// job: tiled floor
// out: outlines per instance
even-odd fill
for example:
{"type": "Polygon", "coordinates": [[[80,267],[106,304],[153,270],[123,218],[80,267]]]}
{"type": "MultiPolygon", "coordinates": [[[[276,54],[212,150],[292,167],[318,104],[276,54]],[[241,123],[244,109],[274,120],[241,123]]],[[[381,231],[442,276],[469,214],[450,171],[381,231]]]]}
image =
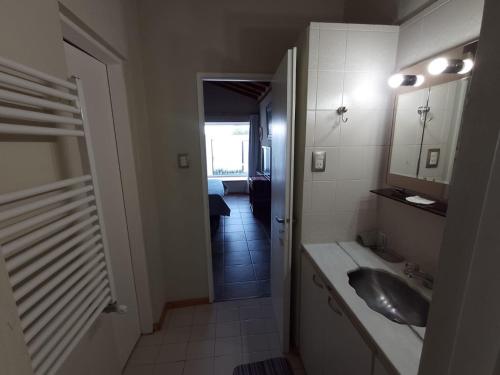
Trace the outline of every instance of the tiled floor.
{"type": "Polygon", "coordinates": [[[249,199],[248,195],[229,195],[224,198],[231,209],[231,215],[227,217],[222,217],[218,231],[212,239],[212,251],[215,297],[215,301],[224,301],[236,299],[256,297],[265,297],[270,295],[270,250],[269,235],[266,227],[254,217],[250,210],[249,199]]]}
{"type": "MultiPolygon", "coordinates": [[[[255,299],[225,302],[171,310],[167,315],[163,330],[154,334],[142,337],[130,358],[125,375],[231,375],[234,368],[240,364],[258,361],[280,356],[277,329],[274,321],[269,298],[255,299]]],[[[300,358],[294,355],[287,355],[295,375],[305,375],[300,358]]]]}

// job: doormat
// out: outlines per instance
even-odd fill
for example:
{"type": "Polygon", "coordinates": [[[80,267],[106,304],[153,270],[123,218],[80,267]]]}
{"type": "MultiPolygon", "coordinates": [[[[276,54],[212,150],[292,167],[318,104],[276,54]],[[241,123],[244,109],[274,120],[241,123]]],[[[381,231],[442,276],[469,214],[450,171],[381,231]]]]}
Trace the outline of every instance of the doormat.
{"type": "Polygon", "coordinates": [[[241,365],[235,368],[232,375],[293,375],[292,370],[287,360],[282,357],[280,357],[258,362],[241,365]]]}

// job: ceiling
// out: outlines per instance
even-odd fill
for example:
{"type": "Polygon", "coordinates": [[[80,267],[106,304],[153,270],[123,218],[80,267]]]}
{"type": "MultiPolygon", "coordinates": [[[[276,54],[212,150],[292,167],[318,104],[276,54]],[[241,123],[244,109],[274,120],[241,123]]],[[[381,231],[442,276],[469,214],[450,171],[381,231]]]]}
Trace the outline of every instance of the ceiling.
{"type": "Polygon", "coordinates": [[[210,81],[206,84],[211,84],[228,90],[254,99],[258,101],[262,100],[266,95],[269,91],[271,87],[270,82],[258,81],[210,81]]]}

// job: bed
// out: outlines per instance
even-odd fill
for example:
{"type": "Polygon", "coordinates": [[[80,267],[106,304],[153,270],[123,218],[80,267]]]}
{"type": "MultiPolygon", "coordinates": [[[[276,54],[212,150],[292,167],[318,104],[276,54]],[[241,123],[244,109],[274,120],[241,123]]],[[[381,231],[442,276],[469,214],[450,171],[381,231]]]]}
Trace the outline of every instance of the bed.
{"type": "Polygon", "coordinates": [[[222,180],[216,179],[208,179],[209,212],[210,216],[211,234],[213,238],[219,226],[220,220],[220,216],[230,216],[231,211],[229,207],[223,198],[225,194],[226,190],[222,180]]]}

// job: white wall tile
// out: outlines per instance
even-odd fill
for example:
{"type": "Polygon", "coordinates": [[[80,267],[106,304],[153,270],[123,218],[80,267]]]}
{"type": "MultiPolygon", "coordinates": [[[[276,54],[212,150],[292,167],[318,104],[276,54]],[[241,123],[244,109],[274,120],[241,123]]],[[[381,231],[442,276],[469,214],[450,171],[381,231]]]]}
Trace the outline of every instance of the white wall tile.
{"type": "Polygon", "coordinates": [[[376,32],[377,35],[381,32],[393,33],[397,33],[399,30],[399,26],[382,25],[362,24],[348,24],[348,30],[351,31],[365,31],[376,32]]]}
{"type": "Polygon", "coordinates": [[[337,184],[337,188],[335,204],[335,211],[354,211],[359,209],[362,201],[367,194],[366,183],[364,180],[339,180],[337,184]]]}
{"type": "Polygon", "coordinates": [[[311,110],[307,110],[306,121],[306,140],[305,145],[306,147],[310,147],[314,146],[314,135],[316,123],[316,112],[311,110]]]}
{"type": "MultiPolygon", "coordinates": [[[[354,239],[358,232],[367,228],[373,228],[376,222],[376,197],[368,191],[373,187],[383,186],[391,133],[393,96],[387,85],[387,78],[392,73],[395,60],[398,27],[384,26],[315,23],[313,28],[320,30],[317,56],[318,65],[309,65],[316,69],[309,78],[308,107],[303,192],[302,241],[315,243],[354,239]],[[311,155],[314,150],[326,151],[326,172],[311,172],[311,155]],[[336,110],[341,105],[347,106],[349,123],[340,123],[336,110]],[[314,118],[309,112],[314,109],[316,113],[314,118]]],[[[314,47],[309,56],[312,60],[316,58],[316,51],[314,47]]],[[[310,41],[317,37],[311,34],[310,41]]]]}
{"type": "Polygon", "coordinates": [[[334,147],[339,145],[340,137],[340,118],[336,111],[316,111],[316,123],[314,131],[314,146],[334,147]]]}
{"type": "Polygon", "coordinates": [[[317,96],[318,72],[315,70],[309,70],[308,73],[308,77],[307,100],[307,109],[310,110],[315,110],[317,105],[317,96]]]}
{"type": "Polygon", "coordinates": [[[345,71],[374,71],[393,72],[396,58],[396,51],[398,40],[398,33],[394,32],[351,31],[347,33],[347,47],[345,71]]]}
{"type": "Polygon", "coordinates": [[[376,189],[384,187],[385,185],[388,168],[390,148],[389,146],[370,146],[366,148],[365,155],[366,159],[365,163],[366,169],[365,176],[368,182],[368,189],[376,189]]]}
{"type": "MultiPolygon", "coordinates": [[[[368,145],[375,145],[379,146],[384,145],[391,145],[391,139],[393,123],[393,113],[392,106],[388,106],[391,107],[385,110],[374,110],[371,114],[370,122],[371,126],[368,128],[369,136],[369,140],[368,145]]],[[[391,100],[389,101],[392,103],[395,101],[391,100]]]]}
{"type": "Polygon", "coordinates": [[[377,72],[345,72],[344,84],[343,103],[348,109],[358,108],[361,109],[380,109],[385,109],[391,104],[390,101],[392,94],[387,84],[387,80],[390,75],[389,73],[377,72]]]}
{"type": "Polygon", "coordinates": [[[319,29],[313,28],[309,28],[309,50],[308,69],[313,70],[317,70],[318,68],[318,63],[319,43],[320,33],[319,29]]]}
{"type": "Polygon", "coordinates": [[[316,109],[323,110],[335,110],[342,105],[342,97],[344,73],[343,72],[325,71],[318,71],[317,90],[317,100],[316,109]]]}
{"type": "Polygon", "coordinates": [[[366,157],[366,147],[362,146],[351,146],[347,147],[340,147],[340,160],[339,175],[338,175],[340,179],[362,179],[366,177],[365,173],[366,169],[365,165],[366,157]]]}
{"type": "Polygon", "coordinates": [[[321,30],[348,30],[349,24],[343,23],[320,23],[322,22],[318,23],[317,24],[321,30]]]}
{"type": "MultiPolygon", "coordinates": [[[[312,150],[319,151],[326,151],[326,165],[325,172],[312,172],[312,180],[317,181],[329,181],[334,180],[339,177],[340,159],[340,151],[338,147],[316,147],[312,150]]],[[[309,164],[310,169],[311,164],[309,164]]]]}
{"type": "Polygon", "coordinates": [[[336,181],[312,181],[311,205],[312,213],[327,213],[332,211],[334,207],[336,186],[336,181]]]}
{"type": "Polygon", "coordinates": [[[346,47],[347,32],[342,30],[324,29],[320,30],[318,60],[318,70],[335,70],[340,71],[344,70],[346,47]]]}
{"type": "Polygon", "coordinates": [[[340,241],[351,240],[355,239],[356,235],[363,231],[372,230],[376,228],[377,222],[376,218],[377,214],[377,210],[359,210],[357,211],[336,211],[334,215],[334,221],[333,226],[337,240],[340,241]]]}
{"type": "Polygon", "coordinates": [[[343,146],[355,146],[368,145],[370,141],[370,130],[374,125],[373,123],[380,120],[373,116],[376,111],[372,110],[367,110],[353,109],[347,112],[348,121],[345,123],[341,123],[340,140],[340,144],[343,146]]]}
{"type": "Polygon", "coordinates": [[[333,232],[334,218],[332,213],[328,214],[317,214],[303,215],[302,232],[302,243],[317,243],[335,241],[335,236],[333,232]]]}

